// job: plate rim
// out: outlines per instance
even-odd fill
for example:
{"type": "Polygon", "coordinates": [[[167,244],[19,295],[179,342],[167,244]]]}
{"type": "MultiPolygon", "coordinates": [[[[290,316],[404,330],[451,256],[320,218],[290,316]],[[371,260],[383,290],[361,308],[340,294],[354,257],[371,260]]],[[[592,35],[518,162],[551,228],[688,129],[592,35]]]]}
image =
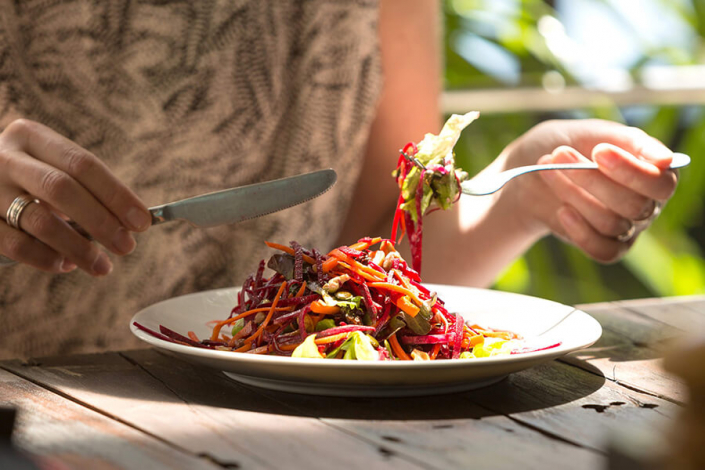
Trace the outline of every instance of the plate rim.
{"type": "MultiPolygon", "coordinates": [[[[306,368],[313,367],[318,369],[331,367],[338,368],[366,369],[375,368],[406,368],[421,369],[478,367],[508,363],[534,362],[547,357],[560,357],[575,351],[587,348],[599,340],[603,332],[601,324],[593,317],[586,312],[575,307],[547,299],[517,293],[473,287],[424,283],[426,287],[433,290],[434,287],[489,292],[504,296],[514,296],[553,304],[562,308],[570,308],[564,318],[576,314],[583,316],[586,321],[591,322],[596,329],[594,337],[579,344],[570,346],[560,346],[546,350],[511,355],[477,358],[470,360],[442,359],[434,361],[352,361],[305,358],[294,358],[286,356],[261,355],[204,349],[163,341],[135,327],[133,323],[151,309],[156,309],[161,305],[187,298],[217,294],[232,293],[234,299],[241,287],[227,287],[190,293],[165,299],[145,307],[136,312],[129,321],[130,331],[139,339],[155,347],[168,350],[179,355],[195,356],[220,360],[226,359],[233,362],[255,363],[290,364],[306,368]]],[[[211,367],[218,369],[217,364],[211,367]]]]}

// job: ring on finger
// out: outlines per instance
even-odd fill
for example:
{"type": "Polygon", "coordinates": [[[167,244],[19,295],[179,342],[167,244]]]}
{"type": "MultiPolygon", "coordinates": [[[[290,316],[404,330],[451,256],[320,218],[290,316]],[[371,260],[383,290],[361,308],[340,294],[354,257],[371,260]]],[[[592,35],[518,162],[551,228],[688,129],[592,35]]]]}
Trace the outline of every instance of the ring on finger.
{"type": "Polygon", "coordinates": [[[616,237],[616,240],[622,243],[625,243],[631,240],[634,236],[636,232],[636,227],[634,223],[630,223],[630,226],[628,230],[621,234],[616,237]]]}
{"type": "Polygon", "coordinates": [[[653,207],[649,214],[646,217],[632,221],[636,224],[642,226],[651,224],[658,216],[661,211],[663,206],[661,202],[653,199],[653,207]]]}
{"type": "Polygon", "coordinates": [[[8,225],[16,229],[21,229],[19,224],[21,216],[23,212],[30,203],[39,203],[39,200],[34,198],[28,194],[23,194],[16,197],[10,205],[6,214],[6,220],[8,225]]]}

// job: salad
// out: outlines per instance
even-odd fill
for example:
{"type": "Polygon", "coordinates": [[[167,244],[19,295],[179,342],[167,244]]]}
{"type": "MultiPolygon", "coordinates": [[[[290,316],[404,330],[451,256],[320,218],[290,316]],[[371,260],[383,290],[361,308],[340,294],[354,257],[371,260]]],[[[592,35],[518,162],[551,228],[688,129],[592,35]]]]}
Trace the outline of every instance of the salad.
{"type": "Polygon", "coordinates": [[[416,272],[421,272],[422,246],[422,216],[428,212],[439,209],[447,210],[460,196],[460,184],[468,178],[468,174],[455,166],[453,149],[463,129],[479,117],[479,112],[471,112],[464,115],[452,114],[438,135],[428,134],[417,144],[410,142],[401,151],[397,167],[393,174],[400,189],[400,193],[393,222],[391,239],[396,242],[398,232],[403,236],[407,232],[412,256],[412,266],[416,272]]]}
{"type": "MultiPolygon", "coordinates": [[[[539,350],[522,348],[521,338],[513,332],[495,330],[467,324],[460,314],[449,313],[439,296],[421,284],[419,274],[402,259],[391,240],[378,238],[365,238],[352,245],[339,247],[324,255],[315,250],[307,250],[294,241],[288,246],[266,242],[275,252],[266,264],[274,273],[265,278],[265,261],[261,261],[256,271],[246,279],[238,295],[237,304],[226,319],[213,322],[210,338],[199,339],[191,330],[185,336],[161,325],[158,332],[135,322],[134,326],[162,340],[194,347],[253,354],[277,355],[304,358],[364,360],[417,360],[466,359],[527,352],[539,350]]],[[[553,348],[556,344],[541,349],[553,348]]]]}

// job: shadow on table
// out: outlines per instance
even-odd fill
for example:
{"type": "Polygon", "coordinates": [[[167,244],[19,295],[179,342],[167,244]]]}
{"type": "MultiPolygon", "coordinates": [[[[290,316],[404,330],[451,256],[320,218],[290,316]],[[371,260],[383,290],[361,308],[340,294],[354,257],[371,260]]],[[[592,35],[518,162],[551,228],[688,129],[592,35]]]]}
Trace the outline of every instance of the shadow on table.
{"type": "Polygon", "coordinates": [[[387,398],[335,397],[315,396],[266,390],[241,384],[228,378],[221,372],[197,366],[152,350],[138,350],[129,352],[54,358],[28,364],[12,363],[10,369],[22,376],[48,387],[53,388],[98,408],[116,405],[115,398],[127,398],[131,406],[152,402],[173,402],[263,413],[306,417],[375,420],[421,420],[472,419],[558,407],[590,395],[602,387],[606,379],[597,370],[586,372],[591,367],[586,363],[578,367],[555,361],[513,374],[496,384],[475,391],[431,396],[387,398]]]}

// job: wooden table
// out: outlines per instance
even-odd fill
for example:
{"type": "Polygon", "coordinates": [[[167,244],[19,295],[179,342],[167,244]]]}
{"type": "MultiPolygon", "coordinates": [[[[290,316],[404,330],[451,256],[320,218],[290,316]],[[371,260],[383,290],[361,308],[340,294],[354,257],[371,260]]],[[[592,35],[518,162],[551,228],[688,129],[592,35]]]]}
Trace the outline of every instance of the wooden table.
{"type": "Polygon", "coordinates": [[[632,429],[666,428],[687,400],[682,382],[662,370],[660,363],[668,342],[694,329],[705,330],[705,297],[629,301],[579,306],[600,321],[605,333],[595,346],[533,369],[514,374],[498,384],[477,391],[430,397],[390,399],[312,397],[267,391],[238,384],[217,371],[200,369],[150,349],[0,363],[0,404],[18,407],[20,415],[14,438],[16,446],[31,453],[54,457],[71,468],[296,469],[364,468],[457,469],[592,469],[605,467],[607,443],[614,434],[632,429]]]}

